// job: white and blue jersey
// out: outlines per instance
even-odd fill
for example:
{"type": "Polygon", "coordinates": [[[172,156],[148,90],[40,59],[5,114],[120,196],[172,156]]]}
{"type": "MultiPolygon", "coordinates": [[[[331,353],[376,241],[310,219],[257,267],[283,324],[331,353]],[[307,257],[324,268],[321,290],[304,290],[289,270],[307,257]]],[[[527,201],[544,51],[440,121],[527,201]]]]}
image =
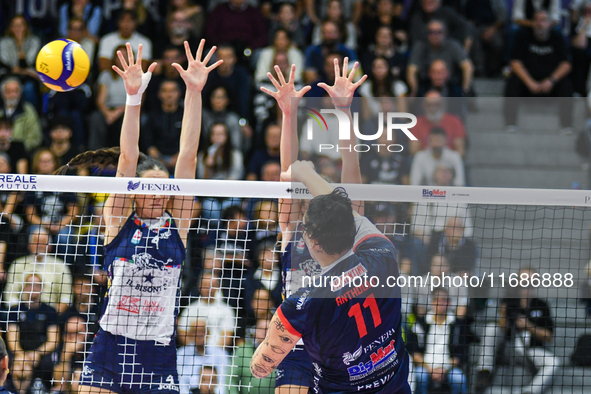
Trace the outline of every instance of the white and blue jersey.
{"type": "Polygon", "coordinates": [[[400,288],[385,286],[387,277],[397,278],[398,274],[395,249],[391,242],[365,217],[356,216],[357,232],[353,249],[329,266],[323,268],[320,278],[327,277],[367,278],[378,277],[381,284],[377,287],[353,284],[343,286],[339,284],[315,287],[302,288],[284,301],[277,312],[283,323],[290,333],[302,337],[306,349],[312,361],[313,387],[314,393],[355,392],[410,392],[408,385],[408,357],[402,337],[400,288]]]}
{"type": "Polygon", "coordinates": [[[108,287],[99,324],[101,328],[95,338],[81,375],[81,384],[104,388],[117,392],[179,392],[176,363],[175,322],[178,315],[178,304],[181,273],[185,256],[185,248],[172,217],[167,212],[156,224],[149,226],[134,213],[129,217],[115,238],[105,248],[105,269],[108,273],[108,287]]]}

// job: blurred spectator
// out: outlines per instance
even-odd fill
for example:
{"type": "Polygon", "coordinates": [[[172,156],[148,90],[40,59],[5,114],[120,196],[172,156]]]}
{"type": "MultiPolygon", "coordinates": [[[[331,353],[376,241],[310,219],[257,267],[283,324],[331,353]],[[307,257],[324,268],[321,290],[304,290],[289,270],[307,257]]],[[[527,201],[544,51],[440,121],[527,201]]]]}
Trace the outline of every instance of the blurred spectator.
{"type": "Polygon", "coordinates": [[[176,82],[180,92],[180,100],[184,99],[185,84],[179,73],[172,65],[174,63],[178,63],[184,68],[186,68],[186,58],[184,48],[179,48],[171,46],[164,49],[161,53],[161,58],[157,67],[146,90],[146,93],[143,98],[145,102],[145,109],[149,113],[152,111],[160,109],[162,104],[158,94],[162,83],[166,80],[176,82]]]}
{"type": "MultiPolygon", "coordinates": [[[[573,92],[571,81],[568,75],[571,70],[571,65],[568,59],[567,45],[563,36],[551,27],[551,23],[547,11],[539,11],[535,13],[532,29],[524,29],[519,31],[511,54],[511,63],[512,75],[508,78],[505,88],[504,115],[507,131],[512,132],[516,131],[517,118],[519,103],[523,97],[571,97],[573,92]]],[[[572,134],[572,104],[570,100],[563,99],[558,101],[561,130],[563,134],[572,134]]]]}
{"type": "Polygon", "coordinates": [[[232,106],[232,110],[237,113],[242,118],[248,119],[250,111],[251,85],[251,77],[247,70],[243,67],[237,64],[237,58],[234,48],[230,46],[222,45],[217,50],[217,56],[219,60],[225,61],[209,74],[208,80],[202,93],[204,97],[210,97],[212,91],[222,85],[228,93],[232,106]]]}
{"type": "Polygon", "coordinates": [[[58,2],[54,0],[20,0],[16,1],[9,1],[1,2],[4,10],[9,18],[15,15],[20,15],[26,18],[34,34],[38,36],[44,43],[55,39],[57,35],[59,14],[58,2]]]}
{"type": "MultiPolygon", "coordinates": [[[[19,215],[15,214],[15,210],[19,196],[19,192],[5,190],[0,192],[0,210],[1,214],[0,219],[0,292],[2,291],[6,280],[6,272],[5,268],[6,262],[12,260],[12,253],[15,248],[11,244],[12,240],[11,238],[13,234],[18,234],[23,226],[23,218],[19,215]]],[[[0,173],[11,173],[10,158],[4,153],[0,152],[0,173]]]]}
{"type": "MultiPolygon", "coordinates": [[[[200,376],[201,370],[204,365],[215,365],[221,373],[217,374],[222,378],[220,383],[225,382],[230,375],[229,373],[230,361],[229,357],[221,347],[208,342],[209,332],[207,321],[203,319],[196,319],[192,324],[186,338],[186,345],[179,348],[177,352],[177,367],[179,371],[180,394],[188,394],[200,386],[200,376]]],[[[225,389],[221,392],[228,392],[225,389]]]]}
{"type": "Polygon", "coordinates": [[[445,288],[435,288],[431,296],[433,309],[423,318],[418,318],[407,335],[407,348],[414,361],[415,367],[414,371],[417,382],[416,394],[427,394],[429,387],[440,390],[444,384],[450,388],[452,393],[461,394],[468,394],[468,388],[466,378],[461,368],[467,360],[468,354],[468,326],[464,320],[454,317],[449,310],[450,296],[445,288]]]}
{"type": "Polygon", "coordinates": [[[391,40],[393,45],[399,48],[399,51],[403,53],[407,50],[408,44],[407,28],[405,22],[396,13],[395,0],[379,0],[376,2],[376,10],[375,14],[367,14],[361,19],[359,28],[361,36],[359,40],[360,48],[364,49],[373,45],[379,45],[378,31],[384,28],[390,29],[391,40]]]}
{"type": "Polygon", "coordinates": [[[41,40],[30,31],[27,21],[23,16],[18,15],[13,17],[5,34],[0,40],[0,62],[9,67],[12,73],[18,77],[22,84],[22,94],[24,99],[36,107],[38,106],[38,90],[39,78],[35,68],[35,63],[38,53],[41,48],[41,40]]]}
{"type": "MultiPolygon", "coordinates": [[[[428,36],[427,41],[420,41],[412,45],[410,59],[407,71],[407,82],[410,88],[412,96],[416,96],[420,85],[428,80],[428,76],[429,68],[435,60],[440,59],[445,62],[448,70],[451,71],[451,82],[460,84],[465,93],[469,92],[472,84],[473,66],[466,52],[456,40],[447,37],[446,26],[439,20],[431,20],[427,26],[428,36]]],[[[437,0],[423,0],[426,1],[439,1],[437,0]]]]}
{"type": "Polygon", "coordinates": [[[7,154],[10,161],[10,168],[17,173],[22,174],[28,173],[28,156],[23,143],[19,141],[15,141],[13,138],[13,129],[12,122],[7,118],[0,118],[0,152],[7,154]]]}
{"type": "Polygon", "coordinates": [[[513,0],[511,19],[513,23],[525,27],[533,27],[535,22],[535,14],[540,11],[545,11],[551,25],[560,25],[562,6],[560,0],[513,0]]]}
{"type": "MultiPolygon", "coordinates": [[[[327,17],[330,0],[304,0],[306,14],[314,24],[319,25],[320,21],[327,17]]],[[[362,0],[342,0],[342,9],[343,15],[346,20],[350,20],[353,24],[357,25],[361,18],[363,11],[363,4],[362,0]]]]}
{"type": "Polygon", "coordinates": [[[242,122],[237,114],[229,109],[230,103],[227,90],[221,86],[212,91],[209,98],[211,110],[203,109],[202,120],[202,131],[201,138],[206,141],[210,140],[210,132],[214,124],[218,123],[222,123],[228,128],[229,134],[233,147],[241,151],[243,155],[247,154],[252,144],[252,128],[242,120],[242,122]]]}
{"type": "Polygon", "coordinates": [[[72,302],[72,281],[69,269],[61,259],[49,255],[52,249],[48,229],[38,226],[30,229],[28,244],[30,255],[19,258],[12,262],[9,267],[7,281],[2,300],[8,308],[18,305],[20,296],[24,289],[26,277],[33,272],[42,279],[43,287],[40,300],[58,311],[58,313],[65,311],[72,302]]]}
{"type": "MultiPolygon", "coordinates": [[[[223,210],[221,216],[221,224],[216,237],[218,249],[224,251],[224,260],[228,273],[234,269],[246,269],[252,266],[251,262],[254,256],[255,247],[249,220],[244,209],[237,205],[232,205],[223,210]]],[[[222,287],[224,291],[233,290],[234,287],[229,284],[224,284],[226,276],[222,275],[222,287]]],[[[232,279],[237,280],[236,276],[232,275],[232,279]]],[[[235,300],[230,301],[235,303],[235,300]]]]}
{"type": "Polygon", "coordinates": [[[51,360],[46,360],[46,356],[53,352],[59,341],[59,329],[56,310],[41,299],[45,286],[50,286],[49,282],[44,284],[41,274],[29,273],[23,276],[24,281],[19,304],[11,307],[8,313],[7,345],[13,354],[23,353],[34,361],[34,365],[42,370],[51,369],[51,360]]]}
{"type": "Polygon", "coordinates": [[[464,186],[465,184],[463,159],[459,153],[451,150],[446,145],[447,138],[445,130],[439,127],[433,127],[429,133],[427,149],[420,151],[416,153],[412,162],[410,174],[410,185],[434,185],[433,175],[438,165],[443,163],[449,167],[454,169],[455,175],[453,186],[464,186]]]}
{"type": "MultiPolygon", "coordinates": [[[[268,83],[269,81],[267,74],[269,72],[276,76],[274,67],[277,63],[274,59],[278,53],[286,54],[288,65],[295,64],[296,66],[295,84],[301,83],[305,59],[303,54],[298,48],[293,46],[289,32],[282,28],[278,28],[275,32],[272,45],[260,50],[255,72],[255,81],[257,84],[262,83],[268,83]]],[[[289,75],[289,67],[288,73],[283,75],[289,75]]]]}
{"type": "MultiPolygon", "coordinates": [[[[395,78],[406,78],[406,56],[395,43],[392,28],[385,26],[383,26],[376,29],[375,38],[375,42],[369,46],[368,50],[364,51],[361,57],[361,64],[364,70],[371,70],[373,62],[376,57],[382,57],[387,60],[390,71],[395,78]]],[[[388,2],[392,0],[384,0],[388,2]]]]}
{"type": "MultiPolygon", "coordinates": [[[[257,242],[263,241],[265,243],[269,241],[275,244],[276,237],[279,230],[278,219],[278,207],[276,202],[272,200],[261,200],[253,203],[251,213],[252,217],[255,222],[256,229],[255,238],[257,242]]],[[[263,246],[259,246],[259,252],[263,246]]],[[[261,257],[259,253],[259,258],[261,257]]]]}
{"type": "Polygon", "coordinates": [[[205,12],[202,6],[196,4],[191,0],[171,0],[168,5],[169,13],[176,13],[176,18],[182,18],[182,22],[185,28],[189,30],[191,37],[200,38],[203,36],[203,32],[205,17],[205,12]]]}
{"type": "MultiPolygon", "coordinates": [[[[446,257],[439,254],[436,254],[431,257],[429,272],[423,276],[423,280],[424,286],[416,286],[412,289],[414,293],[413,297],[415,301],[416,318],[425,318],[426,314],[432,311],[433,300],[431,296],[431,286],[444,288],[448,292],[449,298],[449,312],[458,318],[465,318],[468,305],[468,287],[462,286],[453,286],[453,279],[458,276],[452,272],[449,261],[446,257]],[[433,280],[434,277],[442,278],[442,275],[451,278],[451,282],[439,282],[433,280]]],[[[426,271],[420,270],[421,273],[426,271]]]]}
{"type": "Polygon", "coordinates": [[[81,152],[78,145],[73,145],[71,141],[73,133],[71,123],[68,117],[60,116],[53,119],[49,131],[50,143],[48,147],[51,152],[57,157],[60,163],[67,163],[81,152]]]}
{"type": "Polygon", "coordinates": [[[53,384],[52,391],[64,393],[73,392],[71,385],[75,369],[80,366],[84,358],[84,354],[85,346],[88,342],[89,334],[85,321],[81,316],[73,316],[68,319],[63,331],[60,345],[56,350],[54,354],[55,360],[53,375],[53,384]]]}
{"type": "Polygon", "coordinates": [[[72,318],[80,318],[85,326],[85,330],[94,335],[98,330],[99,305],[98,294],[99,293],[98,284],[93,279],[93,273],[84,268],[77,273],[73,275],[73,281],[72,285],[73,295],[73,302],[68,309],[58,316],[58,320],[62,329],[65,328],[67,331],[67,326],[72,318]]]}
{"type": "Polygon", "coordinates": [[[166,5],[167,1],[159,0],[144,1],[142,0],[118,0],[112,1],[103,1],[103,21],[102,36],[117,30],[118,18],[123,11],[128,11],[133,12],[136,16],[136,31],[147,37],[154,43],[154,40],[161,38],[163,31],[162,24],[162,16],[166,15],[166,5]]]}
{"type": "MultiPolygon", "coordinates": [[[[349,64],[353,65],[357,58],[356,53],[339,41],[341,36],[340,28],[336,23],[327,20],[321,23],[321,35],[322,39],[320,44],[310,46],[306,49],[305,54],[306,59],[305,82],[309,84],[320,80],[328,83],[328,77],[325,66],[328,55],[338,53],[345,57],[349,57],[349,64]]],[[[331,63],[333,70],[335,64],[331,63]]]]}
{"type": "Polygon", "coordinates": [[[272,159],[264,164],[261,170],[261,176],[260,180],[267,182],[280,182],[280,175],[281,171],[279,162],[272,159]]]}
{"type": "Polygon", "coordinates": [[[476,71],[479,76],[494,77],[498,76],[503,64],[505,47],[504,28],[508,18],[507,5],[504,0],[474,0],[466,2],[465,11],[465,15],[471,23],[474,30],[474,43],[472,49],[472,59],[474,60],[476,71]]]}
{"type": "Polygon", "coordinates": [[[102,36],[99,42],[98,57],[99,71],[104,71],[110,69],[112,65],[117,65],[114,61],[113,56],[119,46],[124,45],[129,42],[132,48],[137,51],[140,43],[143,47],[142,57],[144,70],[147,68],[152,58],[152,42],[145,36],[136,31],[137,25],[137,14],[133,11],[123,9],[118,16],[118,30],[102,36]]]}
{"type": "MultiPolygon", "coordinates": [[[[96,105],[98,110],[91,114],[89,122],[89,129],[88,148],[92,150],[100,149],[109,146],[117,146],[121,129],[123,114],[125,107],[125,100],[126,94],[123,80],[113,69],[109,68],[101,72],[98,78],[98,87],[96,97],[96,105]]],[[[122,67],[121,62],[117,55],[117,51],[121,51],[124,58],[127,59],[127,48],[123,45],[116,47],[112,54],[112,61],[115,66],[122,67]]]]}
{"type": "MultiPolygon", "coordinates": [[[[394,97],[401,98],[407,95],[408,91],[406,84],[394,76],[391,71],[387,59],[378,55],[372,62],[370,75],[367,81],[359,87],[359,93],[365,100],[362,101],[362,106],[367,105],[366,111],[369,111],[364,116],[365,119],[369,116],[376,116],[381,109],[380,101],[379,97],[394,97]]],[[[405,99],[397,100],[397,105],[400,112],[407,112],[407,103],[405,99]]]]}
{"type": "Polygon", "coordinates": [[[94,5],[92,0],[69,0],[60,7],[59,14],[59,33],[61,37],[67,36],[69,28],[70,21],[75,18],[81,20],[85,24],[86,24],[88,36],[96,42],[98,42],[99,35],[102,19],[102,8],[95,4],[94,5]]]}
{"type": "Polygon", "coordinates": [[[86,116],[89,109],[89,105],[91,101],[92,92],[88,83],[84,83],[78,88],[65,94],[52,90],[47,93],[47,107],[46,118],[50,124],[54,122],[56,118],[65,117],[69,119],[70,125],[72,131],[71,142],[73,147],[80,148],[86,145],[87,133],[86,116]]]}
{"type": "Polygon", "coordinates": [[[250,371],[250,361],[256,349],[264,340],[266,336],[267,330],[270,324],[270,320],[257,320],[256,327],[253,337],[248,339],[236,349],[233,359],[232,376],[230,383],[230,394],[273,394],[275,391],[275,372],[263,379],[255,378],[250,371]]]}
{"type": "Polygon", "coordinates": [[[24,394],[49,394],[49,388],[41,377],[38,370],[35,367],[35,361],[32,355],[19,352],[12,357],[12,362],[10,368],[11,373],[6,383],[4,388],[13,393],[24,394]]]}
{"type": "Polygon", "coordinates": [[[281,292],[282,282],[279,259],[275,250],[275,242],[268,240],[258,244],[258,266],[256,270],[246,278],[246,282],[251,285],[247,289],[247,298],[252,298],[255,288],[254,283],[260,284],[261,288],[267,290],[273,305],[276,308],[281,304],[282,300],[281,292]]]}
{"type": "Polygon", "coordinates": [[[266,148],[255,151],[250,161],[249,166],[248,174],[246,178],[248,180],[260,180],[261,178],[263,165],[270,161],[273,161],[279,163],[280,150],[281,128],[278,124],[271,124],[266,127],[264,140],[266,148]]]}
{"type": "Polygon", "coordinates": [[[22,142],[27,152],[31,152],[41,144],[42,140],[42,134],[41,123],[36,109],[32,104],[23,100],[22,92],[22,86],[18,78],[14,77],[7,77],[0,85],[0,91],[2,102],[0,108],[0,117],[6,117],[12,122],[13,128],[13,141],[22,142]]]}
{"type": "Polygon", "coordinates": [[[179,345],[182,346],[189,344],[194,339],[187,335],[195,324],[197,320],[201,319],[205,320],[207,329],[209,334],[206,341],[206,346],[217,346],[227,349],[232,345],[234,334],[236,327],[236,319],[233,310],[223,300],[221,292],[218,292],[220,284],[219,279],[210,271],[202,271],[201,276],[198,282],[200,295],[196,300],[191,302],[187,308],[181,312],[178,324],[178,337],[179,345]]]}
{"type": "Polygon", "coordinates": [[[465,233],[464,220],[460,217],[449,217],[449,215],[443,231],[433,232],[430,242],[428,255],[432,256],[439,254],[447,258],[450,264],[451,272],[460,275],[473,273],[476,267],[477,253],[476,245],[473,241],[466,237],[465,233]]]}
{"type": "Polygon", "coordinates": [[[159,86],[158,97],[162,106],[158,109],[150,112],[140,135],[140,145],[145,152],[150,156],[162,162],[168,169],[170,173],[174,173],[174,169],[176,164],[180,147],[179,144],[183,114],[183,109],[180,105],[180,101],[181,93],[177,82],[173,80],[163,80],[159,86]]]}
{"type": "Polygon", "coordinates": [[[416,126],[411,131],[418,141],[410,141],[410,150],[412,155],[422,150],[427,149],[428,145],[429,136],[432,130],[436,127],[444,130],[446,137],[446,147],[457,152],[464,158],[466,145],[466,132],[462,120],[458,117],[446,111],[445,104],[439,91],[430,91],[426,93],[425,97],[422,101],[425,114],[418,117],[416,126]]]}
{"type": "Polygon", "coordinates": [[[275,19],[271,21],[269,32],[269,44],[274,41],[276,31],[279,29],[283,29],[288,32],[294,45],[300,49],[305,48],[306,40],[303,27],[296,15],[295,10],[295,5],[288,2],[282,2],[275,19]]]}
{"type": "Polygon", "coordinates": [[[587,95],[588,80],[588,76],[591,63],[591,2],[586,0],[580,0],[571,2],[572,13],[574,18],[571,22],[570,41],[570,51],[572,63],[572,67],[571,78],[573,83],[574,91],[583,97],[587,95]]]}
{"type": "MultiPolygon", "coordinates": [[[[346,19],[343,14],[342,4],[341,0],[328,0],[325,21],[331,21],[338,25],[341,36],[339,38],[339,42],[343,43],[347,47],[353,50],[357,50],[357,27],[350,21],[346,19]]],[[[312,45],[319,45],[322,41],[320,26],[316,25],[314,28],[312,35],[312,45]]]]}
{"type": "MultiPolygon", "coordinates": [[[[23,204],[25,211],[27,221],[32,225],[36,226],[40,225],[47,226],[50,231],[53,235],[59,234],[59,237],[69,234],[69,227],[73,219],[80,213],[80,209],[77,203],[77,198],[75,193],[71,193],[44,191],[27,191],[23,204]]],[[[48,148],[42,148],[34,154],[32,161],[32,174],[53,175],[54,171],[58,168],[58,157],[48,148]]]]}
{"type": "Polygon", "coordinates": [[[227,384],[221,380],[223,380],[218,371],[218,367],[213,365],[204,365],[201,369],[198,376],[199,378],[199,384],[198,386],[200,394],[223,394],[221,391],[222,387],[226,388],[221,385],[227,384]]]}
{"type": "MultiPolygon", "coordinates": [[[[155,53],[160,53],[164,47],[175,47],[184,53],[184,42],[187,41],[192,48],[198,47],[200,35],[195,35],[191,19],[187,17],[183,11],[171,11],[166,18],[166,33],[154,42],[156,48],[155,53]]],[[[204,27],[200,26],[196,29],[200,30],[204,27]]],[[[200,24],[204,24],[202,20],[200,24]]]]}
{"type": "MultiPolygon", "coordinates": [[[[554,324],[547,301],[537,297],[533,286],[517,288],[518,294],[508,294],[508,298],[502,300],[499,309],[499,318],[497,324],[488,324],[485,329],[480,355],[477,359],[476,371],[478,371],[476,382],[476,389],[479,393],[491,384],[495,366],[495,358],[497,353],[503,356],[507,345],[511,346],[514,350],[513,360],[528,367],[533,365],[536,373],[529,385],[521,388],[521,393],[541,394],[547,386],[551,385],[554,376],[560,366],[560,359],[554,355],[547,345],[551,343],[554,337],[554,324]]],[[[536,271],[530,268],[522,268],[519,272],[519,278],[525,277],[531,278],[536,271]]]]}
{"type": "Polygon", "coordinates": [[[459,84],[450,82],[451,75],[447,67],[447,64],[442,59],[436,59],[430,64],[427,80],[419,86],[418,97],[425,97],[427,93],[438,92],[441,97],[450,97],[454,99],[450,100],[447,100],[447,105],[450,112],[460,118],[464,116],[465,108],[466,104],[463,98],[465,94],[459,84]]]}
{"type": "Polygon", "coordinates": [[[409,185],[410,162],[409,158],[401,153],[395,152],[396,147],[392,148],[393,152],[388,150],[389,146],[398,143],[399,136],[397,132],[392,132],[393,140],[388,140],[387,132],[383,132],[378,138],[376,142],[379,145],[366,152],[362,153],[360,157],[360,166],[363,183],[379,184],[409,185]]]}
{"type": "Polygon", "coordinates": [[[228,127],[222,123],[214,123],[209,134],[209,140],[205,147],[206,150],[199,153],[198,156],[197,178],[203,179],[234,180],[239,180],[244,178],[244,167],[242,154],[238,149],[234,148],[229,133],[228,127]]]}
{"type": "Polygon", "coordinates": [[[411,45],[414,46],[419,42],[428,42],[430,31],[429,24],[434,20],[438,20],[441,24],[447,28],[449,37],[461,43],[466,52],[470,52],[472,41],[470,25],[466,19],[451,8],[443,5],[441,0],[420,0],[420,5],[410,17],[408,25],[409,27],[409,36],[411,45]]]}
{"type": "Polygon", "coordinates": [[[88,31],[86,25],[82,19],[76,17],[72,17],[69,19],[67,33],[62,36],[72,40],[78,42],[82,47],[87,54],[90,60],[92,65],[95,61],[96,47],[97,42],[88,36],[88,31]]]}
{"type": "Polygon", "coordinates": [[[238,49],[250,48],[252,50],[264,47],[267,42],[267,35],[266,22],[260,10],[257,8],[247,4],[245,0],[230,0],[226,3],[221,3],[208,15],[205,33],[207,41],[209,45],[219,45],[227,43],[235,44],[238,49]]]}

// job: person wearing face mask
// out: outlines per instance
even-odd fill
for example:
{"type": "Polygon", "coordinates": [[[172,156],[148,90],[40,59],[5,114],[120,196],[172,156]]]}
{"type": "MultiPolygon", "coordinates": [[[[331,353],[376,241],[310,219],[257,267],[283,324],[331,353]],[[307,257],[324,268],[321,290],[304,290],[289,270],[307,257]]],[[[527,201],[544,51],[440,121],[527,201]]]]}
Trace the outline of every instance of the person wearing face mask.
{"type": "Polygon", "coordinates": [[[435,90],[425,93],[425,98],[422,103],[423,104],[424,114],[418,117],[416,126],[411,130],[417,139],[416,141],[410,141],[410,148],[412,155],[427,148],[428,144],[429,135],[433,128],[438,127],[444,130],[446,138],[446,146],[450,149],[459,153],[463,158],[465,153],[466,139],[466,133],[464,125],[461,119],[452,113],[447,112],[441,94],[435,90]]]}
{"type": "Polygon", "coordinates": [[[446,146],[446,142],[447,138],[445,130],[440,127],[433,127],[429,134],[427,148],[416,153],[411,165],[410,180],[410,185],[434,185],[435,183],[433,176],[438,165],[444,163],[448,166],[453,169],[456,175],[453,182],[454,186],[465,186],[464,165],[461,155],[457,152],[450,149],[446,146]]]}

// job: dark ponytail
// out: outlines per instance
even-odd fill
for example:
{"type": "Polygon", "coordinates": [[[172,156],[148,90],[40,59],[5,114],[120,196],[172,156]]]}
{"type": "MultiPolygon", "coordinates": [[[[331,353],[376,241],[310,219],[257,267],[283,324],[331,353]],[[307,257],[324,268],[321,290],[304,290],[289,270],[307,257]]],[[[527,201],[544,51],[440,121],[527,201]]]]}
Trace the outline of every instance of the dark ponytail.
{"type": "MultiPolygon", "coordinates": [[[[100,149],[93,151],[88,151],[77,155],[66,164],[57,169],[53,174],[60,175],[65,175],[69,169],[78,168],[98,167],[102,171],[109,166],[117,167],[118,161],[121,153],[119,147],[113,147],[111,148],[100,149]]],[[[168,170],[166,168],[161,162],[142,153],[140,153],[136,171],[136,176],[141,176],[141,174],[149,170],[162,170],[168,174],[168,170]]]]}

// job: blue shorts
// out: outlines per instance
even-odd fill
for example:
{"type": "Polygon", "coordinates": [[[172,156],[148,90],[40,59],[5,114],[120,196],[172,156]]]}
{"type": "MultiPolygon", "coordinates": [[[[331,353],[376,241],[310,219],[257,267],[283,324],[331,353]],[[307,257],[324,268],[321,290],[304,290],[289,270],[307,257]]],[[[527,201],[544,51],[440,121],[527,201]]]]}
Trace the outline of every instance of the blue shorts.
{"type": "Polygon", "coordinates": [[[176,347],[174,341],[167,345],[161,345],[153,341],[140,341],[121,336],[113,335],[100,329],[95,337],[88,356],[84,364],[80,381],[81,385],[103,388],[119,394],[136,393],[179,393],[179,383],[176,364],[176,347]]]}
{"type": "Polygon", "coordinates": [[[291,385],[307,387],[311,387],[312,381],[312,361],[307,351],[303,347],[298,345],[286,356],[276,369],[276,380],[275,387],[279,387],[285,385],[291,385]]]}

